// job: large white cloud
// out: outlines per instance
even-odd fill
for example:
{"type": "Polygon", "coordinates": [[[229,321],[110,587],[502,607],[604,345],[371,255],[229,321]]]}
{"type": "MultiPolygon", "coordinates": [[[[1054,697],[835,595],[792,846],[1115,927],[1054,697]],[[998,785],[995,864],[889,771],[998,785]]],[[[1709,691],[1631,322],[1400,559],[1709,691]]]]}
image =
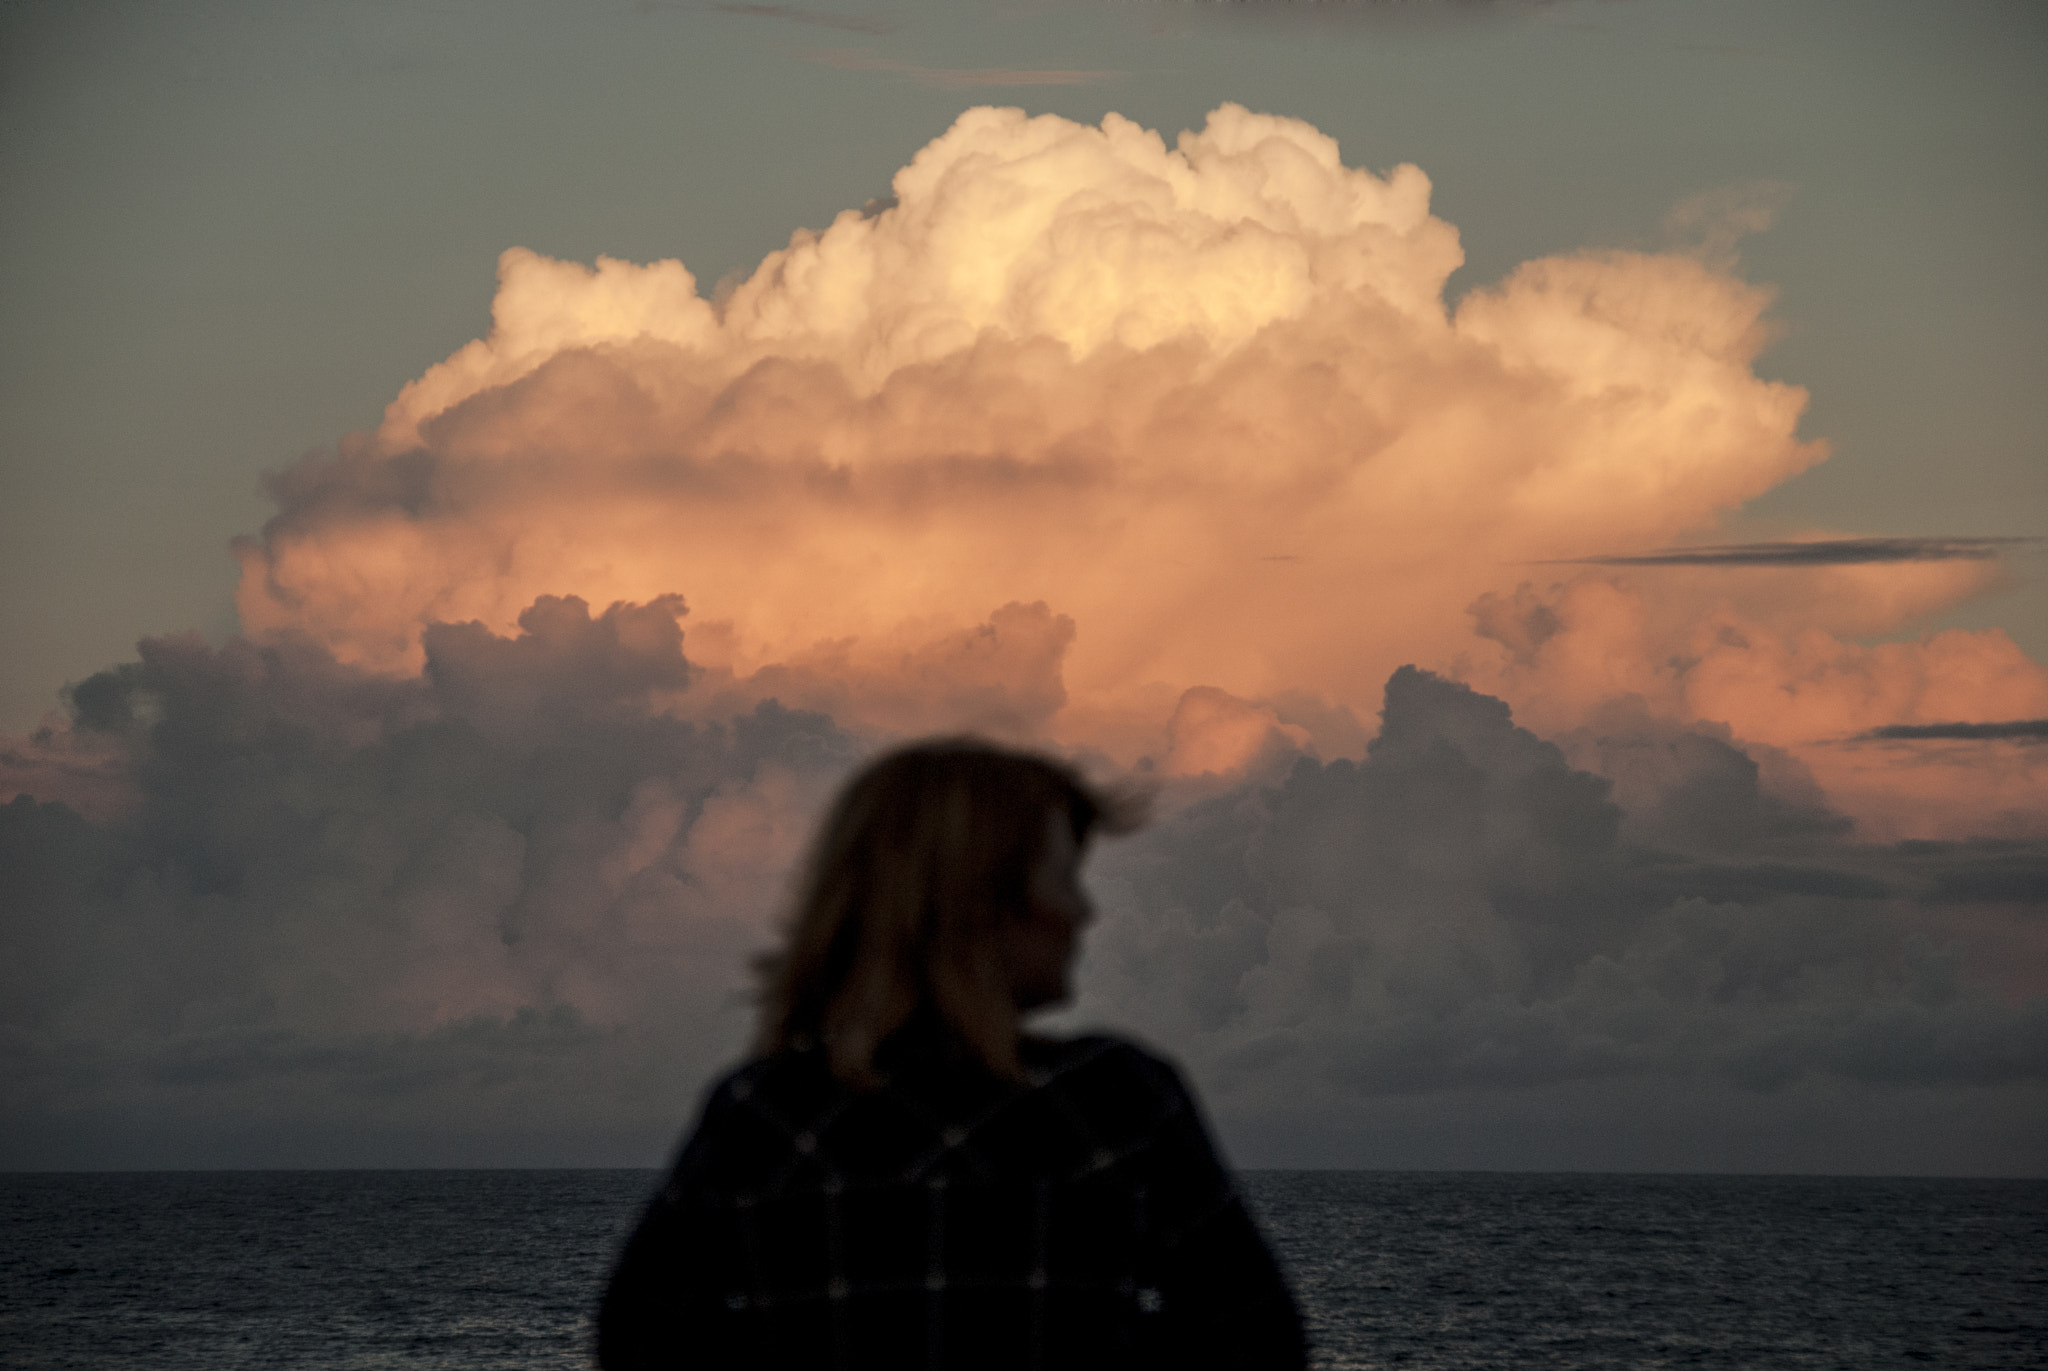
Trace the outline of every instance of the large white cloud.
{"type": "MultiPolygon", "coordinates": [[[[347,661],[394,672],[417,666],[426,623],[475,619],[502,633],[537,595],[576,593],[595,605],[682,592],[696,610],[701,660],[742,679],[771,666],[837,679],[840,705],[901,695],[902,662],[943,652],[1005,605],[1039,605],[1072,627],[1059,702],[1028,721],[1035,732],[1133,762],[1194,741],[1168,737],[1184,692],[1205,687],[1283,714],[1327,755],[1351,749],[1389,671],[1412,660],[1476,680],[1564,726],[1618,694],[1791,748],[1885,831],[1926,831],[1864,781],[1870,760],[1811,750],[1875,725],[2048,711],[2048,676],[1995,630],[1858,659],[1864,694],[1801,688],[1814,664],[1995,582],[1994,563],[1921,563],[1771,575],[1673,571],[1533,575],[1530,563],[1657,546],[1696,529],[1825,456],[1796,432],[1805,393],[1756,374],[1770,293],[1692,256],[1598,253],[1538,260],[1449,306],[1444,285],[1462,259],[1454,228],[1429,212],[1429,178],[1410,165],[1379,175],[1345,165],[1334,142],[1306,124],[1225,105],[1174,143],[1113,115],[1096,128],[1010,109],[971,109],[896,175],[893,200],[796,236],[721,299],[707,301],[682,263],[559,263],[516,248],[504,255],[492,330],[406,387],[378,428],[277,478],[278,518],[244,547],[240,609],[249,630],[309,632],[347,661]],[[1522,582],[1570,607],[1539,671],[1473,636],[1468,609],[1511,599],[1522,582]],[[1646,602],[1633,625],[1599,613],[1602,586],[1646,602]],[[1776,692],[1802,689],[1798,738],[1777,727],[1776,692]],[[2005,654],[2004,684],[1971,669],[2005,654]],[[1563,662],[1577,645],[1599,670],[1563,662]]],[[[1971,778],[2000,767],[2003,813],[2048,794],[2048,777],[2026,759],[1985,748],[1938,789],[1952,818],[1971,778]]]]}

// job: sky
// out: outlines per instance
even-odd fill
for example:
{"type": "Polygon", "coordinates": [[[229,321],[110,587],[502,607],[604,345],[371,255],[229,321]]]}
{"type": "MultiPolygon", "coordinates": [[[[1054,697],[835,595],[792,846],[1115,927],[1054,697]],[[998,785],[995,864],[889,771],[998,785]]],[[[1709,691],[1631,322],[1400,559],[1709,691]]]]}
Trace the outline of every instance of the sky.
{"type": "Polygon", "coordinates": [[[1050,750],[1157,792],[1153,827],[1096,854],[1098,919],[1066,1026],[1113,1025],[1181,1060],[1240,1165],[2048,1175],[2048,253],[2048,21],[2029,3],[1019,3],[22,5],[0,18],[0,633],[2,1166],[654,1165],[747,1033],[747,958],[773,939],[788,869],[833,785],[890,741],[956,729],[1050,750]]]}

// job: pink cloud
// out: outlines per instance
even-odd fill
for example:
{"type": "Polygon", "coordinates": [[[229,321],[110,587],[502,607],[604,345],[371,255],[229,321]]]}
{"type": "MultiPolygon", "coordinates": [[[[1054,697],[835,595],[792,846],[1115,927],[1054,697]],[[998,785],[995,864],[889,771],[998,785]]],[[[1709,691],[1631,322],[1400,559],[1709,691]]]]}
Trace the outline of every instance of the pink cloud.
{"type": "MultiPolygon", "coordinates": [[[[896,175],[893,205],[800,233],[716,303],[681,263],[560,263],[517,248],[503,255],[492,329],[402,390],[377,431],[278,478],[279,518],[243,548],[242,618],[254,632],[307,632],[349,661],[401,672],[418,663],[422,624],[473,619],[501,632],[539,595],[573,593],[599,604],[683,593],[712,666],[750,699],[772,689],[886,730],[940,717],[1166,763],[1191,689],[1268,710],[1282,695],[1322,702],[1306,741],[1326,754],[1355,751],[1388,673],[1406,661],[1466,672],[1549,726],[1569,727],[1620,695],[1775,746],[1803,748],[1938,707],[1950,719],[1992,718],[2048,679],[2001,638],[1856,647],[1996,584],[1995,560],[1916,561],[1794,569],[1611,568],[1512,610],[1531,564],[1700,539],[1721,516],[1826,456],[1797,430],[1806,394],[1755,372],[1772,332],[1769,293],[1694,255],[1584,254],[1533,261],[1449,310],[1443,285],[1462,260],[1456,228],[1431,213],[1429,178],[1410,165],[1379,175],[1345,166],[1335,142],[1304,123],[1225,106],[1173,142],[1116,115],[1093,127],[996,108],[971,109],[896,175]],[[1563,625],[1539,644],[1527,615],[1542,606],[1563,625]],[[1479,639],[1468,607],[1497,608],[1479,639]]],[[[1879,776],[1918,794],[1924,765],[1838,751],[1813,766],[1874,822],[1902,824],[1879,776]]],[[[2033,802],[2040,777],[2016,763],[1986,822],[2033,802]]]]}

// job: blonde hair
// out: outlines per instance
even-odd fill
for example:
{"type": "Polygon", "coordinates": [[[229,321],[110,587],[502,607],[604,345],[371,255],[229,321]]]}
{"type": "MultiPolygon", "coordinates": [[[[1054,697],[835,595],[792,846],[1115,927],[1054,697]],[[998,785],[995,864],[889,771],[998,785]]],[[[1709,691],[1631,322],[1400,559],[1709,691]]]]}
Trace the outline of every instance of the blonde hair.
{"type": "Polygon", "coordinates": [[[850,781],[827,815],[808,854],[784,948],[761,959],[761,1015],[756,1047],[761,1054],[822,1044],[835,1077],[863,1088],[878,1083],[875,1052],[916,1016],[926,1016],[955,1046],[1000,1077],[1020,1079],[1015,1008],[1000,954],[997,932],[1026,909],[1028,882],[1044,846],[1048,817],[1064,814],[1079,844],[1095,831],[1126,832],[1140,821],[1143,803],[1134,795],[1096,789],[1061,762],[967,738],[921,742],[878,758],[850,781]]]}

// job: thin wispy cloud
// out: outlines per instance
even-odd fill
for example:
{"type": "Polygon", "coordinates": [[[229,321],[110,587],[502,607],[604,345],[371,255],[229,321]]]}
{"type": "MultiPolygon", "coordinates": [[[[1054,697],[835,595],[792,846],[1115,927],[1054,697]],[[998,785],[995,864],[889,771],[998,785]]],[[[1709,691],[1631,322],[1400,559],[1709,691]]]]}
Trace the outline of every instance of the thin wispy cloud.
{"type": "Polygon", "coordinates": [[[1496,21],[1543,16],[1555,9],[1551,0],[1158,0],[1154,7],[1163,15],[1193,18],[1213,18],[1228,22],[1278,24],[1364,25],[1378,28],[1423,26],[1455,22],[1496,21]]]}
{"type": "Polygon", "coordinates": [[[916,83],[946,89],[1089,85],[1107,82],[1123,75],[1120,71],[1059,68],[937,68],[877,55],[863,49],[817,49],[800,54],[804,60],[841,70],[876,72],[900,76],[916,83]]]}
{"type": "Polygon", "coordinates": [[[1549,0],[1222,0],[1200,0],[1193,5],[1181,0],[1182,8],[1204,8],[1233,14],[1306,15],[1354,15],[1392,17],[1412,17],[1425,14],[1502,14],[1540,10],[1548,7],[1549,0]]]}
{"type": "Polygon", "coordinates": [[[1551,559],[1537,564],[1628,566],[1816,567],[1911,562],[1994,561],[2004,549],[2041,541],[2030,537],[1941,538],[1931,537],[1874,537],[1782,542],[1764,542],[1672,548],[1649,553],[1604,555],[1570,559],[1551,559]]]}
{"type": "Polygon", "coordinates": [[[1737,259],[1737,246],[1744,237],[1767,231],[1793,194],[1794,186],[1782,181],[1760,180],[1712,189],[1683,199],[1665,217],[1662,227],[1671,248],[1690,254],[1722,270],[1732,269],[1737,259]]]}
{"type": "Polygon", "coordinates": [[[892,34],[903,26],[899,20],[853,14],[843,14],[782,4],[742,3],[717,3],[700,4],[664,3],[660,0],[643,0],[638,9],[644,13],[668,11],[681,12],[705,12],[773,19],[810,26],[878,36],[892,34]]]}
{"type": "Polygon", "coordinates": [[[2048,719],[2027,719],[2010,721],[1972,723],[1958,722],[1887,726],[1872,729],[1858,735],[1852,741],[1932,740],[2048,742],[2048,719]]]}

